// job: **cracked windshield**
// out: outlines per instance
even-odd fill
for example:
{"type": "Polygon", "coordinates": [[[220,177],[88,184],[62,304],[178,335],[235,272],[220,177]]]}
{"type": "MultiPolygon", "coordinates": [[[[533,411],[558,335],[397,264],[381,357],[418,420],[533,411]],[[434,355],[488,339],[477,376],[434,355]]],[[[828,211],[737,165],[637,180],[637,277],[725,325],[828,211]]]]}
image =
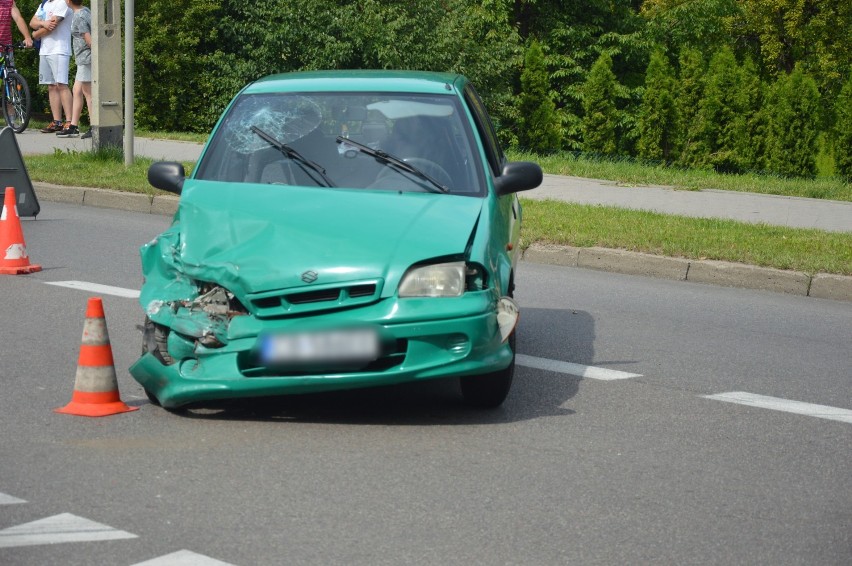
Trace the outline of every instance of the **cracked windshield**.
{"type": "Polygon", "coordinates": [[[197,178],[202,180],[298,186],[350,188],[412,192],[439,192],[472,196],[485,194],[479,158],[470,145],[471,133],[455,97],[432,95],[387,95],[322,93],[318,94],[265,94],[243,95],[235,103],[214,134],[209,150],[200,164],[197,178]]]}

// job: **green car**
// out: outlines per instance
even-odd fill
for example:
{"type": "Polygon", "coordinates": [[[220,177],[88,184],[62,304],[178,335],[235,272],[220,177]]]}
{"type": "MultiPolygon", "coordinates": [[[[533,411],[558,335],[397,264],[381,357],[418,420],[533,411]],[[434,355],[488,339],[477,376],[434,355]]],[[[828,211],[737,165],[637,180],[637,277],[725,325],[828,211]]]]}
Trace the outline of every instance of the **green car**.
{"type": "Polygon", "coordinates": [[[145,317],[142,357],[129,369],[153,403],[169,408],[211,400],[305,393],[378,386],[436,378],[459,378],[464,399],[473,406],[494,407],[502,403],[510,390],[514,368],[514,333],[519,310],[512,298],[522,211],[515,193],[539,186],[543,175],[537,163],[506,161],[481,99],[466,78],[455,74],[391,71],[332,71],[274,75],[249,84],[234,98],[215,127],[191,176],[187,177],[180,163],[162,162],[152,164],[147,175],[152,186],[182,195],[172,226],[140,250],[145,281],[139,298],[145,317]]]}

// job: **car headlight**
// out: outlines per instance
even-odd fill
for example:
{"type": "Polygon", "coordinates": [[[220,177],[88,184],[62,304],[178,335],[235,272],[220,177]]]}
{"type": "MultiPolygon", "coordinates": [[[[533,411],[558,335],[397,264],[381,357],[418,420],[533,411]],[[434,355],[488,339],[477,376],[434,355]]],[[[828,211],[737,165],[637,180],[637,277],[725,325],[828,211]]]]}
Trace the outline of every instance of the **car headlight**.
{"type": "Polygon", "coordinates": [[[430,265],[410,269],[403,278],[399,288],[399,297],[457,297],[462,295],[465,289],[465,262],[460,262],[447,263],[430,265]]]}

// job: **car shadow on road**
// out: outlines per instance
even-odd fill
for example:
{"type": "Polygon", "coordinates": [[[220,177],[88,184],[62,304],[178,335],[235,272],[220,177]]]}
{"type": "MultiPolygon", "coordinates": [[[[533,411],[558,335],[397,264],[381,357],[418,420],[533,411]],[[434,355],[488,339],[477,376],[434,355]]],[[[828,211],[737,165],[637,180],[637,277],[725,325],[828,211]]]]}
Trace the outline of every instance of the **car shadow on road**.
{"type": "MultiPolygon", "coordinates": [[[[271,421],[360,425],[406,426],[496,424],[525,421],[545,417],[571,415],[574,411],[563,406],[577,394],[582,378],[523,366],[516,366],[512,390],[503,405],[495,409],[478,409],[467,406],[462,399],[457,379],[442,379],[388,386],[326,393],[243,399],[197,404],[172,411],[186,418],[246,421],[271,421]]],[[[548,309],[524,309],[517,339],[518,353],[589,365],[594,357],[594,318],[584,311],[548,309]]]]}

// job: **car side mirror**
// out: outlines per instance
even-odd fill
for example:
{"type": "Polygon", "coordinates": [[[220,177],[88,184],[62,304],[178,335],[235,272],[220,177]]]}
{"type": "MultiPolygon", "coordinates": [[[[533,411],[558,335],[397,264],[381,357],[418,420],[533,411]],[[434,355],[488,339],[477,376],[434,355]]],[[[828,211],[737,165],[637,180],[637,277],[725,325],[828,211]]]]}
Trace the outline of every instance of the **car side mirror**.
{"type": "Polygon", "coordinates": [[[179,195],[181,194],[183,185],[185,178],[185,170],[182,164],[178,162],[169,162],[163,161],[153,163],[149,168],[147,173],[148,181],[153,187],[179,195]]]}
{"type": "Polygon", "coordinates": [[[543,179],[543,173],[540,167],[537,163],[529,162],[508,162],[504,166],[500,176],[495,179],[495,188],[498,195],[506,195],[535,188],[539,186],[543,179]]]}

